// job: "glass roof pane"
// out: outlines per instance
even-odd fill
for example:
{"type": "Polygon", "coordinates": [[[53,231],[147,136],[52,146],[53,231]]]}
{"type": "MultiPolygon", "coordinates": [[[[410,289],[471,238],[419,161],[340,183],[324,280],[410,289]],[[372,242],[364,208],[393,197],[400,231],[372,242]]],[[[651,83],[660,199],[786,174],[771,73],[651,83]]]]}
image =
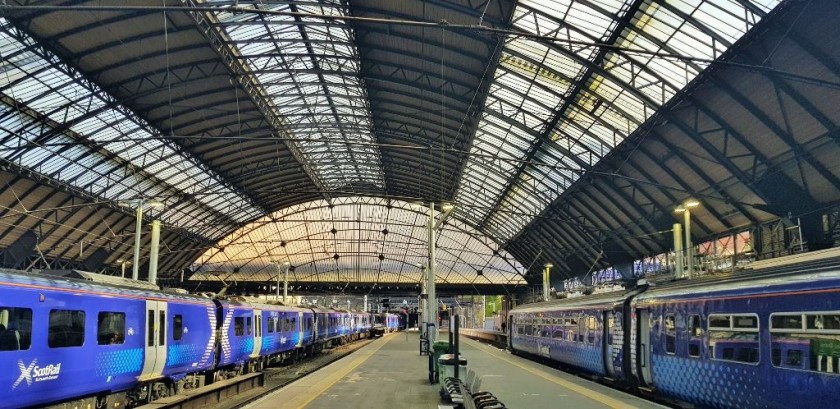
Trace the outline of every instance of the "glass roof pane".
{"type": "MultiPolygon", "coordinates": [[[[194,267],[199,274],[192,279],[208,276],[201,272],[240,270],[238,280],[264,280],[276,273],[275,261],[290,261],[296,275],[295,281],[316,282],[404,283],[413,284],[421,282],[421,272],[417,264],[427,260],[427,231],[428,209],[414,204],[367,197],[346,197],[332,200],[332,206],[322,200],[290,207],[258,220],[225,238],[195,261],[194,267]]],[[[524,284],[524,268],[502,249],[494,254],[498,247],[488,238],[457,219],[449,218],[438,236],[437,277],[439,283],[470,284],[481,278],[481,283],[500,284],[524,284]],[[484,271],[484,278],[476,274],[477,270],[484,271]]]]}
{"type": "Polygon", "coordinates": [[[643,1],[639,10],[631,10],[631,0],[520,0],[514,13],[513,28],[537,35],[556,38],[555,42],[538,41],[527,37],[511,37],[506,40],[457,194],[458,215],[495,233],[503,240],[511,239],[579,176],[579,167],[593,165],[621,142],[698,74],[709,63],[702,61],[715,59],[760,19],[745,3],[767,12],[780,0],[678,0],[666,2],[643,1]],[[701,60],[687,62],[674,58],[653,57],[633,50],[672,54],[701,60]],[[619,32],[616,19],[629,17],[632,26],[619,32]],[[600,48],[597,44],[612,40],[622,51],[600,48]],[[533,163],[518,164],[528,153],[533,163]],[[498,155],[496,162],[483,158],[485,154],[498,155]],[[553,129],[545,129],[544,125],[553,122],[553,129]],[[491,180],[503,181],[501,185],[486,182],[491,180]],[[556,142],[555,146],[545,146],[548,140],[556,142]],[[497,164],[506,160],[511,162],[504,166],[497,164]]]}
{"type": "MultiPolygon", "coordinates": [[[[285,130],[300,148],[304,157],[327,189],[339,189],[350,184],[365,183],[378,188],[384,188],[384,176],[378,149],[356,149],[357,144],[347,145],[351,140],[374,145],[369,118],[367,94],[360,80],[360,64],[357,51],[351,41],[352,30],[348,23],[335,19],[324,25],[321,19],[303,17],[303,21],[314,24],[298,24],[292,16],[241,13],[232,14],[224,10],[229,2],[221,2],[218,10],[211,13],[237,53],[242,56],[257,83],[263,86],[273,105],[271,109],[288,124],[308,123],[308,130],[290,126],[285,130]],[[256,56],[275,53],[277,57],[265,58],[256,56]],[[323,150],[329,153],[324,156],[317,153],[323,150]],[[334,163],[342,163],[347,165],[336,167],[334,163]]],[[[337,16],[348,15],[347,6],[336,3],[313,4],[309,3],[260,5],[260,9],[277,11],[322,14],[337,16]]]]}
{"type": "MultiPolygon", "coordinates": [[[[0,48],[18,51],[3,61],[2,68],[7,75],[0,76],[0,93],[15,101],[15,110],[24,108],[32,111],[7,113],[14,119],[19,136],[31,143],[24,148],[3,151],[0,156],[106,199],[117,201],[151,194],[139,181],[154,180],[146,185],[167,186],[159,192],[164,197],[181,197],[185,193],[203,192],[192,200],[217,212],[217,217],[242,222],[255,218],[261,212],[255,206],[223,183],[221,178],[198,161],[159,136],[157,131],[123,107],[108,100],[109,96],[95,85],[82,78],[80,74],[46,58],[45,51],[36,46],[33,40],[13,31],[6,19],[0,19],[0,48]],[[116,183],[131,189],[110,189],[116,183]],[[32,132],[19,132],[30,127],[32,132]],[[77,177],[86,172],[94,174],[77,177]],[[106,105],[114,108],[101,110],[106,105]],[[135,180],[123,182],[130,177],[135,180]]],[[[184,217],[168,210],[163,212],[162,219],[168,224],[190,229],[184,217]]]]}

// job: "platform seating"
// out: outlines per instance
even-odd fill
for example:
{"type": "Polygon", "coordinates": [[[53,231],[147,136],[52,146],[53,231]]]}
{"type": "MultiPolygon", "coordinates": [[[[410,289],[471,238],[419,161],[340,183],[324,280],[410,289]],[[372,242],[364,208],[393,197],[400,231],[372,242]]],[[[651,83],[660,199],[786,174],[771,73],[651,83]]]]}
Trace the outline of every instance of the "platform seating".
{"type": "Polygon", "coordinates": [[[501,402],[490,392],[480,390],[481,379],[472,370],[468,370],[464,381],[459,378],[449,377],[443,380],[441,392],[443,399],[465,409],[504,409],[507,407],[501,402]]]}

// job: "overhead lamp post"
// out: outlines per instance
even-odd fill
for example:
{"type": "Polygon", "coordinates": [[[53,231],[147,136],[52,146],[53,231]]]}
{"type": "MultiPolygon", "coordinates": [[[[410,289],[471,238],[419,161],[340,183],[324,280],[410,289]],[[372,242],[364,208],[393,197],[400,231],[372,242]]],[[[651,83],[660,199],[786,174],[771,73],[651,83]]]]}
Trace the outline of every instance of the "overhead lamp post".
{"type": "Polygon", "coordinates": [[[284,278],[283,283],[283,298],[282,300],[284,304],[286,302],[288,287],[288,273],[290,266],[290,262],[288,261],[281,263],[278,261],[277,264],[278,270],[277,279],[276,300],[279,300],[280,282],[280,272],[281,264],[284,268],[284,272],[283,274],[284,278]]]}
{"type": "Polygon", "coordinates": [[[684,217],[685,235],[685,251],[687,262],[687,277],[692,279],[694,270],[693,247],[691,240],[690,211],[691,208],[699,206],[700,202],[694,199],[688,199],[675,209],[675,213],[683,213],[684,217]]]}
{"type": "Polygon", "coordinates": [[[129,260],[122,259],[118,259],[117,262],[120,263],[121,267],[121,277],[124,278],[125,278],[125,272],[126,264],[131,262],[127,261],[129,260]]]}
{"type": "MultiPolygon", "coordinates": [[[[148,205],[151,208],[161,208],[165,205],[160,200],[152,199],[145,203],[143,198],[137,200],[136,213],[136,224],[135,233],[134,252],[132,268],[132,280],[139,280],[139,258],[141,243],[142,220],[143,216],[143,208],[144,204],[148,205]]],[[[120,206],[130,206],[129,202],[122,202],[120,206]]]]}
{"type": "Polygon", "coordinates": [[[543,300],[548,302],[550,294],[549,287],[550,289],[550,270],[553,266],[553,264],[549,262],[544,264],[543,277],[543,300]]]}

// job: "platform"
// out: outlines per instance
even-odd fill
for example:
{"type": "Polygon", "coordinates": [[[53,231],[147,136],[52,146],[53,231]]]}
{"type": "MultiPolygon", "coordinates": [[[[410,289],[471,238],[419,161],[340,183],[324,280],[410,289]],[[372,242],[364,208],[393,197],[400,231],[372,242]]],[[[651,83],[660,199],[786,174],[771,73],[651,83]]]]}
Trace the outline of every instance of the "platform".
{"type": "Polygon", "coordinates": [[[491,392],[509,408],[546,408],[561,407],[587,409],[603,408],[642,409],[664,408],[666,407],[616,390],[510,353],[497,347],[461,337],[460,348],[461,352],[468,362],[468,368],[475,372],[481,379],[481,389],[491,392]]]}
{"type": "MultiPolygon", "coordinates": [[[[418,355],[419,336],[417,332],[388,334],[347,357],[333,363],[275,392],[270,393],[246,407],[253,409],[330,409],[335,408],[380,409],[437,409],[442,403],[439,393],[439,385],[429,385],[427,374],[428,357],[418,355]]],[[[481,379],[481,389],[490,391],[510,408],[522,409],[556,407],[593,408],[662,408],[662,406],[602,386],[508,353],[495,347],[461,337],[461,349],[468,361],[468,365],[481,379]]],[[[441,333],[440,339],[446,339],[446,333],[441,333]]]]}

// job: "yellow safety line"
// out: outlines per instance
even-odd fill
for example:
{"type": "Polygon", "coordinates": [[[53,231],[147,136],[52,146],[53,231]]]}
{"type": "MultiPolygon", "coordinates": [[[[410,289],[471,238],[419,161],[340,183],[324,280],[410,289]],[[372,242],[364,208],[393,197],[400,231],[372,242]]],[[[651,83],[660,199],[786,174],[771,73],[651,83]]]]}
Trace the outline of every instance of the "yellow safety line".
{"type": "MultiPolygon", "coordinates": [[[[339,381],[344,378],[357,367],[366,361],[391,340],[386,341],[368,351],[365,351],[363,355],[357,358],[345,367],[344,369],[336,371],[331,374],[326,376],[323,381],[319,382],[319,386],[316,391],[314,384],[306,393],[308,394],[309,398],[300,405],[297,409],[303,409],[309,404],[339,381]]],[[[385,336],[390,338],[390,334],[385,336]]]]}
{"type": "MultiPolygon", "coordinates": [[[[621,409],[637,409],[639,408],[606,396],[602,394],[565,380],[541,370],[526,366],[506,357],[500,356],[490,351],[483,351],[498,359],[502,360],[529,372],[542,378],[571,390],[577,393],[604,404],[612,408],[621,409]]],[[[471,342],[476,342],[471,340],[471,342]]]]}

